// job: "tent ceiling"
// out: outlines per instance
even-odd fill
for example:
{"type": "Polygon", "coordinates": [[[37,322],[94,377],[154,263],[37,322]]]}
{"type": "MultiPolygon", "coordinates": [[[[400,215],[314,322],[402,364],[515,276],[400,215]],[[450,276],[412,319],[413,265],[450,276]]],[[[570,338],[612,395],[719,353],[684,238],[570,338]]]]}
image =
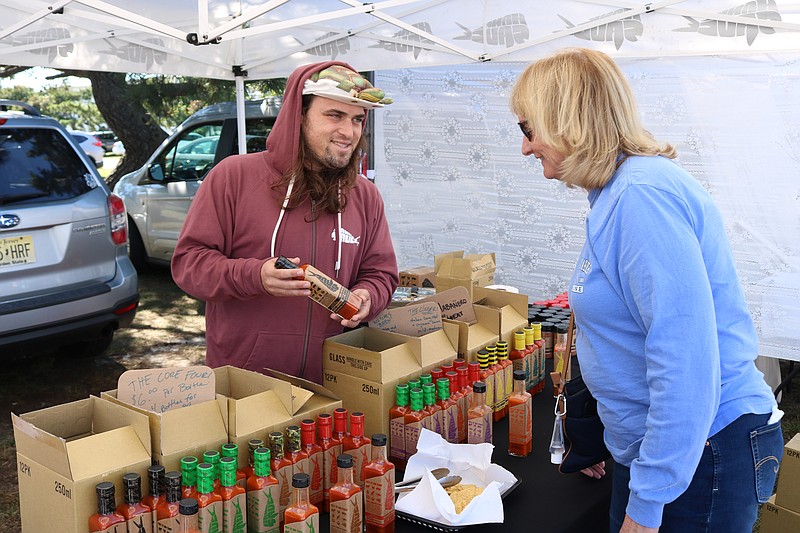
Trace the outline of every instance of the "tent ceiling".
{"type": "Polygon", "coordinates": [[[387,0],[366,4],[352,0],[135,0],[54,0],[0,0],[0,64],[91,70],[169,74],[230,79],[243,70],[250,79],[284,77],[300,64],[329,59],[347,60],[361,71],[491,61],[528,61],[563,46],[590,46],[620,57],[648,57],[768,53],[800,50],[800,4],[767,0],[736,2],[725,0],[664,0],[647,3],[606,0],[521,1],[517,0],[387,0]]]}

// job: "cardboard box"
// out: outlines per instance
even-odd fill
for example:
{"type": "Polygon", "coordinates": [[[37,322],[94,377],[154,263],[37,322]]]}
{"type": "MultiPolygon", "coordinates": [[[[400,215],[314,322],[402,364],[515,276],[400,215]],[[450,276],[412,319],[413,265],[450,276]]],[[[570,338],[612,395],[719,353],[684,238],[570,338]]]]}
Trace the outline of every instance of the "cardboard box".
{"type": "Polygon", "coordinates": [[[140,474],[143,480],[147,480],[147,469],[151,463],[151,441],[148,418],[129,409],[96,397],[86,399],[20,415],[12,414],[17,455],[21,522],[23,533],[54,531],[62,533],[83,533],[88,531],[88,518],[97,511],[96,484],[103,481],[115,483],[117,503],[123,499],[122,476],[130,471],[140,474]]]}
{"type": "Polygon", "coordinates": [[[342,399],[342,406],[351,411],[362,411],[365,415],[365,434],[383,433],[390,437],[388,412],[395,400],[395,385],[418,376],[445,362],[452,361],[456,356],[458,327],[451,324],[444,324],[441,330],[419,337],[412,337],[370,328],[361,328],[327,339],[323,347],[323,373],[325,386],[342,399]]]}
{"type": "Polygon", "coordinates": [[[496,267],[495,254],[465,254],[461,251],[435,255],[435,287],[438,293],[456,286],[464,286],[472,296],[473,287],[478,286],[484,287],[493,284],[496,267]]]}
{"type": "Polygon", "coordinates": [[[521,330],[528,325],[528,295],[479,287],[474,287],[473,292],[473,302],[477,305],[482,305],[498,309],[500,314],[498,334],[500,339],[509,343],[509,350],[514,350],[514,333],[521,330]]]}
{"type": "Polygon", "coordinates": [[[760,533],[795,533],[800,531],[800,514],[775,504],[772,498],[769,502],[762,505],[759,529],[760,533]]]}
{"type": "Polygon", "coordinates": [[[469,362],[477,361],[476,352],[486,346],[495,343],[499,338],[501,313],[498,309],[479,305],[472,305],[478,322],[471,324],[462,321],[445,319],[444,322],[456,325],[459,329],[458,338],[458,356],[469,362]]]}
{"type": "MultiPolygon", "coordinates": [[[[800,513],[800,433],[798,433],[785,445],[783,458],[782,458],[776,492],[776,505],[792,511],[796,513],[800,513]]],[[[800,531],[799,528],[794,531],[800,531]]]]}
{"type": "Polygon", "coordinates": [[[435,269],[431,266],[421,266],[399,272],[399,285],[402,287],[416,287],[435,288],[435,269]]]}

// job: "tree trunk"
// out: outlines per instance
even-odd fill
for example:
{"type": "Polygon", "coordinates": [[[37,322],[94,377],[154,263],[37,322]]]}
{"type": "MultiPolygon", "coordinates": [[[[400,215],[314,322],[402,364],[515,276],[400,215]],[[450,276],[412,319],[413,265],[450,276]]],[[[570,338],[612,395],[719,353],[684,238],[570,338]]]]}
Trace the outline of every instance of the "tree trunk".
{"type": "Polygon", "coordinates": [[[146,111],[143,106],[128,95],[128,87],[124,73],[88,71],[84,74],[90,79],[96,105],[111,129],[124,144],[126,152],[107,181],[111,188],[124,175],[141,167],[155,150],[168,135],[146,111]]]}

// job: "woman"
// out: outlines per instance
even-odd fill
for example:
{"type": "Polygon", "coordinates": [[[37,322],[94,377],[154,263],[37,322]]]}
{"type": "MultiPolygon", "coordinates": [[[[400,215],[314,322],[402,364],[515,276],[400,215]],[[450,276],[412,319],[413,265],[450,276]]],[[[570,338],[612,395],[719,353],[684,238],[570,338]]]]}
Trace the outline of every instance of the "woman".
{"type": "MultiPolygon", "coordinates": [[[[524,134],[521,153],[534,156],[542,162],[544,176],[587,191],[591,210],[586,222],[586,240],[568,289],[577,327],[577,351],[584,381],[598,401],[598,409],[605,426],[605,442],[614,459],[610,521],[611,531],[690,531],[751,532],[759,504],[771,495],[783,448],[780,413],[770,390],[754,363],[758,348],[756,332],[739,283],[721,215],[704,188],[673,161],[677,153],[671,145],[658,143],[641,125],[632,90],[617,65],[604,53],[586,49],[564,49],[527,67],[516,82],[510,104],[524,134]]],[[[605,473],[602,464],[583,472],[598,478],[605,473]]]]}

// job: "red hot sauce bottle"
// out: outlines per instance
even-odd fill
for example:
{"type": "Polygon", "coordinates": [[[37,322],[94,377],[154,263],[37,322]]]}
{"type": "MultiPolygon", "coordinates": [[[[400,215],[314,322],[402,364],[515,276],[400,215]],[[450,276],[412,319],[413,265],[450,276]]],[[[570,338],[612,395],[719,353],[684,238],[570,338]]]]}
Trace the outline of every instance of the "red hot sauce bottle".
{"type": "Polygon", "coordinates": [[[89,531],[93,533],[97,532],[120,533],[125,533],[127,530],[126,520],[124,516],[115,510],[115,487],[113,483],[109,482],[101,482],[96,485],[96,489],[98,504],[98,512],[89,518],[89,531]]]}
{"type": "Polygon", "coordinates": [[[310,419],[305,419],[301,421],[301,450],[307,455],[308,467],[308,473],[310,477],[309,498],[311,503],[319,507],[323,504],[323,451],[320,445],[316,444],[316,424],[314,420],[310,419]]]}
{"type": "Polygon", "coordinates": [[[310,503],[308,496],[308,489],[310,482],[309,474],[299,473],[292,476],[293,495],[291,504],[286,508],[284,516],[284,533],[317,533],[320,531],[319,526],[319,512],[317,507],[310,503]]]}
{"type": "Polygon", "coordinates": [[[152,528],[153,532],[157,531],[157,508],[159,503],[167,498],[164,493],[164,488],[165,468],[160,465],[153,465],[148,468],[149,494],[141,502],[150,509],[152,528]]]}
{"type": "Polygon", "coordinates": [[[475,381],[472,385],[473,390],[471,406],[468,413],[468,444],[487,443],[492,443],[492,410],[486,403],[485,395],[486,389],[486,384],[480,381],[475,381]]]}
{"type": "Polygon", "coordinates": [[[246,489],[246,485],[247,475],[244,470],[238,467],[238,460],[239,456],[238,451],[238,445],[234,443],[226,443],[221,446],[221,457],[231,457],[235,459],[237,467],[235,472],[236,480],[236,484],[246,489]]]}
{"type": "Polygon", "coordinates": [[[220,460],[220,488],[216,490],[222,499],[223,515],[223,528],[221,531],[225,533],[236,533],[243,532],[247,529],[246,498],[246,489],[236,483],[237,466],[236,459],[232,457],[222,457],[220,460]]]}
{"type": "Polygon", "coordinates": [[[170,471],[165,474],[165,499],[159,502],[156,510],[157,518],[157,530],[159,533],[166,532],[177,531],[180,524],[179,511],[179,502],[182,500],[181,473],[177,471],[170,471]]]}
{"type": "Polygon", "coordinates": [[[301,427],[296,425],[291,425],[286,428],[286,456],[292,463],[292,474],[299,473],[309,473],[308,454],[302,450],[301,441],[301,427]]]}
{"type": "Polygon", "coordinates": [[[270,452],[268,448],[261,447],[254,449],[254,474],[247,480],[247,519],[248,533],[279,533],[282,517],[279,513],[280,486],[277,479],[271,474],[270,463],[270,452]]]}
{"type": "Polygon", "coordinates": [[[394,507],[394,500],[395,466],[387,459],[386,446],[387,439],[385,434],[373,434],[371,440],[372,458],[365,468],[365,512],[366,532],[371,533],[392,533],[394,529],[395,512],[394,507]]]}
{"type": "Polygon", "coordinates": [[[123,481],[124,501],[117,506],[117,511],[125,517],[129,530],[142,533],[152,533],[152,514],[150,508],[142,503],[141,490],[141,476],[136,473],[128,473],[123,476],[123,481]]]}
{"type": "Polygon", "coordinates": [[[198,499],[199,512],[198,521],[201,533],[209,533],[221,531],[223,523],[223,511],[222,498],[214,490],[214,466],[209,463],[201,463],[197,465],[198,499]]]}
{"type": "Polygon", "coordinates": [[[330,494],[331,503],[330,508],[330,533],[357,533],[362,531],[363,523],[363,504],[362,489],[354,482],[354,457],[346,452],[337,456],[338,481],[331,489],[330,494]]]}
{"type": "Polygon", "coordinates": [[[268,436],[270,444],[271,454],[271,470],[273,474],[277,479],[279,483],[279,516],[283,517],[286,509],[290,502],[291,490],[291,481],[293,473],[291,461],[284,456],[283,434],[280,432],[270,432],[268,436]]]}
{"type": "Polygon", "coordinates": [[[322,448],[323,458],[323,507],[326,513],[330,508],[330,488],[336,483],[338,476],[336,461],[336,457],[341,453],[342,443],[333,439],[332,418],[330,414],[324,413],[317,416],[317,421],[319,429],[318,444],[322,448]]]}
{"type": "Polygon", "coordinates": [[[297,265],[281,255],[275,262],[275,267],[279,269],[294,269],[299,268],[304,271],[304,276],[299,279],[311,282],[311,291],[310,298],[345,319],[351,319],[357,312],[360,305],[359,299],[337,281],[309,264],[297,265]]]}
{"type": "Polygon", "coordinates": [[[404,433],[405,425],[404,415],[410,410],[409,403],[409,388],[407,384],[397,384],[395,388],[396,396],[396,401],[394,406],[390,408],[389,412],[391,441],[390,444],[390,458],[399,467],[404,468],[406,463],[407,457],[405,446],[405,437],[404,433]]]}
{"type": "Polygon", "coordinates": [[[523,371],[516,370],[514,374],[514,390],[509,399],[509,444],[508,453],[513,456],[525,457],[532,451],[532,407],[531,396],[525,389],[525,376],[523,371]]]}
{"type": "Polygon", "coordinates": [[[355,482],[358,486],[363,488],[364,484],[364,466],[369,462],[370,454],[370,440],[364,436],[364,415],[360,412],[353,412],[350,416],[350,435],[346,437],[343,443],[343,452],[354,456],[354,478],[355,482]]]}

